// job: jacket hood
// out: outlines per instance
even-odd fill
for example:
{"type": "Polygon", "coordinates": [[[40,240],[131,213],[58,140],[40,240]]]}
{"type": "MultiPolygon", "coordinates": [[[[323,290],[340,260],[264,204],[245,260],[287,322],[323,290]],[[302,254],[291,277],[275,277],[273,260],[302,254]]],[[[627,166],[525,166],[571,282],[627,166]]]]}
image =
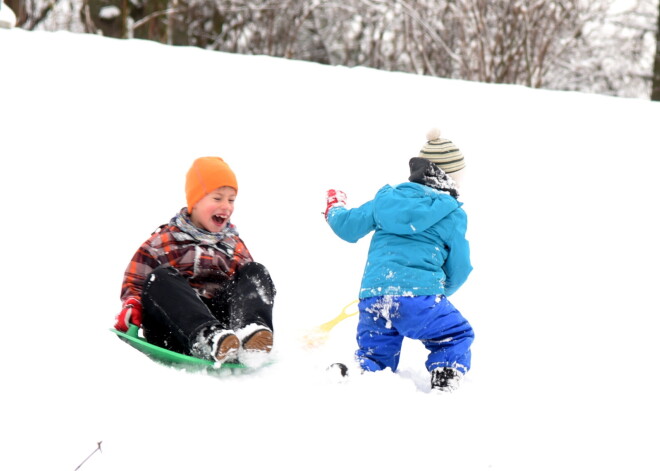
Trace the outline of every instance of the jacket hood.
{"type": "Polygon", "coordinates": [[[431,161],[425,158],[413,158],[409,160],[410,173],[409,181],[425,185],[437,190],[446,192],[455,198],[459,196],[455,183],[441,168],[431,161]]]}
{"type": "Polygon", "coordinates": [[[462,205],[454,197],[421,184],[411,182],[401,184],[395,187],[387,185],[379,190],[374,200],[374,217],[377,224],[384,230],[388,232],[402,235],[418,233],[424,231],[446,217],[462,205]]]}

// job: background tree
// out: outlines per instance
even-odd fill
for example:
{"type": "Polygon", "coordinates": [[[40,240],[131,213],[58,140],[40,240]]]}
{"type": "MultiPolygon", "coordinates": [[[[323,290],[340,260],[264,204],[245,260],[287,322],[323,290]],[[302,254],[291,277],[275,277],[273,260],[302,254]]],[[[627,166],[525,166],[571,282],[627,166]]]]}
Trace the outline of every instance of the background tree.
{"type": "Polygon", "coordinates": [[[610,0],[196,0],[7,0],[26,29],[66,29],[126,38],[138,38],[244,54],[261,54],[351,67],[358,66],[485,82],[521,84],[531,87],[592,92],[622,96],[646,97],[660,94],[660,58],[653,62],[654,52],[659,49],[660,9],[657,0],[636,0],[625,10],[615,9],[621,2],[610,0]]]}
{"type": "Polygon", "coordinates": [[[17,19],[16,26],[30,30],[37,28],[42,22],[46,21],[51,13],[55,8],[60,0],[50,0],[46,1],[34,0],[5,0],[4,3],[11,8],[16,15],[17,19]]]}
{"type": "Polygon", "coordinates": [[[656,33],[655,40],[656,44],[654,62],[652,82],[651,100],[656,101],[660,101],[660,1],[658,4],[658,11],[656,27],[656,33]]]}

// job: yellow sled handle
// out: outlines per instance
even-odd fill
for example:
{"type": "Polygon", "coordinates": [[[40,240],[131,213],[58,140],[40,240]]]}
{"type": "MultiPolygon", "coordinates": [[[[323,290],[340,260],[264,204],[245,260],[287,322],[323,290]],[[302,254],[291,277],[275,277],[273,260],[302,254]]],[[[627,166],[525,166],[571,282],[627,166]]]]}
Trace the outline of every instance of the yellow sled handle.
{"type": "Polygon", "coordinates": [[[343,320],[354,315],[358,314],[359,310],[355,308],[349,311],[350,308],[358,303],[358,300],[354,300],[345,306],[343,308],[338,316],[331,320],[307,332],[307,334],[303,336],[305,344],[308,348],[318,347],[324,344],[328,338],[330,330],[343,320]]]}
{"type": "Polygon", "coordinates": [[[328,332],[336,325],[343,320],[347,318],[355,315],[359,312],[357,308],[353,311],[347,312],[350,307],[358,303],[360,300],[355,300],[343,307],[343,308],[338,316],[332,320],[323,324],[318,327],[319,331],[328,332]]]}

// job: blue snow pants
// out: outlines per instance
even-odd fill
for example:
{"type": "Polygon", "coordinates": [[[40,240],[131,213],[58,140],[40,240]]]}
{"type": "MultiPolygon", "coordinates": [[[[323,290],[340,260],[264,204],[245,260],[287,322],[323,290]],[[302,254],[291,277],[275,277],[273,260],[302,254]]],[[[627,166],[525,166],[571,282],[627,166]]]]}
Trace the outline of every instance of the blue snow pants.
{"type": "Polygon", "coordinates": [[[361,299],[358,306],[360,311],[357,332],[358,349],[355,355],[362,369],[369,371],[378,371],[389,367],[392,371],[396,371],[399,362],[403,337],[420,340],[429,352],[425,367],[430,371],[439,367],[453,367],[466,374],[471,364],[470,347],[474,338],[473,329],[469,323],[444,295],[432,295],[430,296],[378,296],[361,299]]]}

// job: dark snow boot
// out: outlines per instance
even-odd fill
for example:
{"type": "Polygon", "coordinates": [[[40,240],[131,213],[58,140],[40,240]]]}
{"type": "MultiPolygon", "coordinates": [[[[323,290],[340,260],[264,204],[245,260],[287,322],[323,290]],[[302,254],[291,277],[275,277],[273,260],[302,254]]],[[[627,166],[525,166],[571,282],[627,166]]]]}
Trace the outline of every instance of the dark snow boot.
{"type": "Polygon", "coordinates": [[[326,369],[329,371],[335,371],[342,377],[347,377],[348,375],[348,368],[345,364],[341,363],[333,363],[326,369]]]}
{"type": "Polygon", "coordinates": [[[432,390],[436,390],[446,392],[450,392],[457,389],[462,378],[463,374],[454,368],[444,367],[446,368],[437,368],[431,372],[431,384],[432,390]]]}
{"type": "Polygon", "coordinates": [[[326,368],[327,377],[330,382],[335,383],[345,383],[348,379],[349,372],[348,368],[345,364],[341,363],[334,363],[326,368]]]}

